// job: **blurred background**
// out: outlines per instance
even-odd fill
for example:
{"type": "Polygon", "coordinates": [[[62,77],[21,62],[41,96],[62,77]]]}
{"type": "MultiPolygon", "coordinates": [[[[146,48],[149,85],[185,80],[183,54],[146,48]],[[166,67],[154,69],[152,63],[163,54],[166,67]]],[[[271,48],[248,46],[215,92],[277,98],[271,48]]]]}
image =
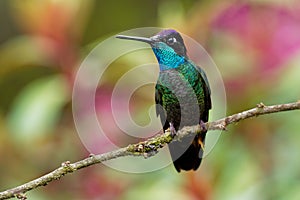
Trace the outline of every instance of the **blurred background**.
{"type": "MultiPolygon", "coordinates": [[[[300,2],[295,0],[282,1],[278,0],[228,1],[214,0],[147,0],[143,1],[129,0],[122,4],[118,1],[74,0],[0,0],[0,7],[0,187],[1,191],[25,182],[51,171],[67,160],[76,161],[85,157],[89,154],[80,141],[75,128],[72,113],[72,87],[77,70],[82,60],[94,46],[106,38],[125,30],[140,27],[172,27],[192,37],[205,47],[219,68],[225,84],[227,99],[227,115],[254,107],[258,103],[272,104],[293,102],[300,99],[299,81],[300,69],[300,2]]],[[[244,121],[229,127],[228,132],[222,134],[215,148],[204,160],[199,170],[194,173],[177,173],[171,165],[161,170],[145,174],[129,174],[116,171],[102,165],[98,165],[86,168],[27,194],[31,200],[38,199],[146,199],[221,200],[230,199],[300,199],[300,138],[299,111],[269,115],[244,121]]],[[[107,78],[99,86],[96,96],[96,107],[100,114],[106,117],[106,124],[110,131],[120,131],[113,126],[109,101],[113,85],[120,76],[130,69],[132,63],[125,58],[114,65],[123,65],[107,71],[107,78]]],[[[146,110],[153,100],[153,93],[145,92],[150,86],[136,93],[132,102],[133,118],[142,125],[149,121],[146,110]]],[[[115,142],[124,146],[129,143],[124,139],[115,142]]]]}

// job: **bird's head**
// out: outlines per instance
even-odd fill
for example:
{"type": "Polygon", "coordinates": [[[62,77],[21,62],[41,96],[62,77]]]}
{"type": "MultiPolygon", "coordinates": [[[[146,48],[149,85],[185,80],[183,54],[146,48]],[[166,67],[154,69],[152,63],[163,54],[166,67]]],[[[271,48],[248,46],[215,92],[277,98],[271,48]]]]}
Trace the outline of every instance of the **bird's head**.
{"type": "Polygon", "coordinates": [[[172,29],[166,29],[153,36],[149,38],[143,37],[128,36],[122,35],[117,35],[116,37],[120,39],[123,39],[139,41],[148,43],[151,46],[154,53],[160,65],[160,70],[165,70],[175,68],[179,66],[181,64],[187,59],[186,48],[184,44],[184,42],[180,34],[176,31],[172,29]]]}

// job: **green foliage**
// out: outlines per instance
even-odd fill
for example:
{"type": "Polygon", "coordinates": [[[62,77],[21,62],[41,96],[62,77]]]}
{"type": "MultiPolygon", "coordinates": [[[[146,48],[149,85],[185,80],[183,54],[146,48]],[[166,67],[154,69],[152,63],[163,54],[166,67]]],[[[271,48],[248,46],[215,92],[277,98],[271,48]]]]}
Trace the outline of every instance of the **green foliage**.
{"type": "Polygon", "coordinates": [[[14,140],[20,143],[34,141],[36,138],[41,137],[46,133],[52,132],[58,121],[61,116],[63,106],[65,105],[69,97],[67,89],[66,82],[62,76],[56,75],[55,76],[47,77],[36,80],[31,83],[24,88],[17,97],[12,105],[12,109],[8,116],[8,124],[12,132],[14,140]]]}

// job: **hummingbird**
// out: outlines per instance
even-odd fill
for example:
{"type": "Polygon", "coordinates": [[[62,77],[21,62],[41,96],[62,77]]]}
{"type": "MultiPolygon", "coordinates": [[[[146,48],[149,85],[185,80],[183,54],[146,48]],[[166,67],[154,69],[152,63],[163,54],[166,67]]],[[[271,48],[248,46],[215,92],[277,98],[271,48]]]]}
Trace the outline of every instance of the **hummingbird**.
{"type": "MultiPolygon", "coordinates": [[[[199,124],[202,125],[209,120],[209,111],[212,107],[211,98],[211,92],[208,80],[205,72],[190,59],[187,54],[187,50],[182,37],[176,30],[170,29],[166,29],[149,38],[145,37],[118,35],[115,37],[121,39],[133,40],[148,43],[151,47],[159,65],[159,74],[155,89],[156,115],[159,116],[164,132],[169,129],[173,137],[176,132],[185,126],[190,126],[199,124]]],[[[206,131],[203,133],[192,136],[185,137],[180,141],[172,141],[168,146],[175,169],[179,172],[183,170],[187,171],[192,170],[197,170],[201,164],[204,148],[206,131]]]]}

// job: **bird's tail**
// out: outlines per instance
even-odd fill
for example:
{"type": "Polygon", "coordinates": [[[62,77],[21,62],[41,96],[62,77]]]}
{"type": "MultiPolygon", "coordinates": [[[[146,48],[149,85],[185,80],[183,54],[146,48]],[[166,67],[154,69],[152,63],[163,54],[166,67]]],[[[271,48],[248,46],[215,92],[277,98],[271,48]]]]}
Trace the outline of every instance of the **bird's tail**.
{"type": "Polygon", "coordinates": [[[182,168],[182,170],[197,170],[200,165],[202,160],[204,143],[206,133],[202,133],[195,136],[187,137],[183,138],[182,141],[174,141],[169,144],[169,148],[173,162],[174,165],[177,171],[180,172],[182,168]]]}

